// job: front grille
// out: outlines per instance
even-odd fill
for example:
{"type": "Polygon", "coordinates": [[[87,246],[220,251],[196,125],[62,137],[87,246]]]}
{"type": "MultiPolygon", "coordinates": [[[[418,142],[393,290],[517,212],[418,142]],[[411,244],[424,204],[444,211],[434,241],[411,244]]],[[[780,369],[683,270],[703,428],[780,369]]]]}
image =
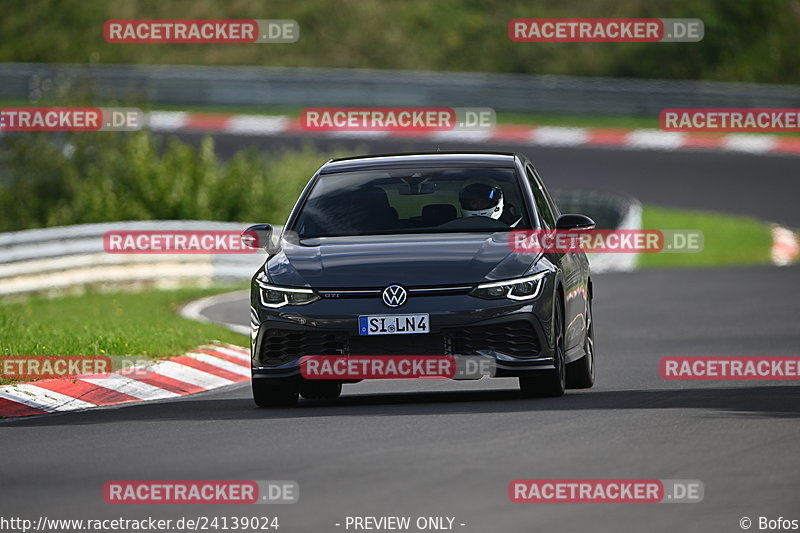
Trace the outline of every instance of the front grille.
{"type": "Polygon", "coordinates": [[[530,324],[524,321],[520,321],[501,324],[453,329],[445,329],[444,333],[448,341],[448,351],[454,355],[469,355],[479,351],[494,351],[520,358],[528,358],[538,356],[540,349],[539,343],[535,332],[530,324]]]}
{"type": "Polygon", "coordinates": [[[265,330],[260,347],[260,362],[266,366],[277,366],[306,355],[469,355],[481,351],[495,351],[519,358],[530,358],[538,356],[540,347],[535,331],[528,322],[519,321],[503,324],[462,328],[446,328],[439,334],[360,336],[341,331],[301,331],[274,329],[265,330]]]}
{"type": "Polygon", "coordinates": [[[409,335],[354,336],[349,338],[349,355],[445,355],[445,340],[441,334],[413,334],[409,335]]]}
{"type": "Polygon", "coordinates": [[[347,334],[342,332],[326,332],[298,331],[274,329],[267,329],[262,338],[260,348],[260,359],[262,364],[269,366],[277,366],[306,355],[338,355],[346,353],[347,334]]]}

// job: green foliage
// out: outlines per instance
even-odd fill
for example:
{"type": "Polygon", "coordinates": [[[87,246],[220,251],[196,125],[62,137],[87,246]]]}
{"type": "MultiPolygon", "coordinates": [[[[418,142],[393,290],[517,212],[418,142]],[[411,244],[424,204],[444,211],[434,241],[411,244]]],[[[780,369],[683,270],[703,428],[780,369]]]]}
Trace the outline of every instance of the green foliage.
{"type": "Polygon", "coordinates": [[[99,0],[6,0],[0,22],[0,61],[222,65],[254,65],[404,69],[719,80],[770,83],[800,83],[800,2],[796,0],[540,0],[303,0],[199,0],[172,2],[141,0],[106,2],[99,0]],[[701,18],[705,24],[705,39],[699,43],[515,43],[507,37],[507,23],[514,18],[547,18],[608,17],[701,18]],[[290,44],[114,44],[103,41],[102,28],[105,19],[166,19],[183,18],[216,19],[228,18],[295,19],[301,26],[300,41],[290,44]]]}
{"type": "Polygon", "coordinates": [[[310,148],[291,152],[263,154],[254,148],[239,151],[228,161],[221,161],[215,153],[213,139],[206,137],[197,147],[174,138],[162,142],[146,131],[129,134],[106,132],[55,135],[44,133],[4,137],[0,156],[9,176],[0,181],[0,231],[83,223],[132,220],[188,219],[230,221],[258,221],[282,223],[305,184],[326,158],[310,148]]]}

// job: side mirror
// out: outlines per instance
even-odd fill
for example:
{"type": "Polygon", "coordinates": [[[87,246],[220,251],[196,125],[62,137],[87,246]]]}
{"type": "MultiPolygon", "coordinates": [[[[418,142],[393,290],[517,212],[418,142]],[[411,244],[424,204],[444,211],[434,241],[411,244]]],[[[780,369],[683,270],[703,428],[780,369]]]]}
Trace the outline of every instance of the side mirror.
{"type": "Polygon", "coordinates": [[[590,230],[595,228],[595,222],[590,218],[584,215],[576,214],[564,214],[559,217],[556,223],[556,230],[590,230]]]}
{"type": "Polygon", "coordinates": [[[270,254],[274,249],[272,242],[272,237],[273,227],[269,224],[256,224],[243,231],[241,235],[241,240],[244,245],[248,247],[257,249],[261,248],[265,249],[270,254]]]}

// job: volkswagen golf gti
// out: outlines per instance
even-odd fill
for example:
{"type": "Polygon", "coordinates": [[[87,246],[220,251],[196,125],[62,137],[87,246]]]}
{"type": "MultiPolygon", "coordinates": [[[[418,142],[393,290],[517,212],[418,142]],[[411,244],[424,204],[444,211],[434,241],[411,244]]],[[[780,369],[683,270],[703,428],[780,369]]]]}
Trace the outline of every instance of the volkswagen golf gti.
{"type": "Polygon", "coordinates": [[[479,152],[437,152],[356,157],[330,160],[315,173],[299,197],[279,237],[268,223],[251,226],[241,236],[246,245],[267,250],[266,262],[252,278],[251,309],[252,391],[257,406],[294,406],[300,397],[333,399],[340,395],[343,383],[354,383],[355,379],[306,379],[300,370],[303,356],[433,356],[480,359],[491,363],[493,377],[516,377],[523,396],[561,396],[566,388],[590,388],[595,377],[592,312],[592,281],[588,260],[580,250],[567,253],[517,253],[510,244],[509,234],[516,230],[588,230],[595,222],[583,215],[560,213],[532,163],[522,154],[479,152]]]}

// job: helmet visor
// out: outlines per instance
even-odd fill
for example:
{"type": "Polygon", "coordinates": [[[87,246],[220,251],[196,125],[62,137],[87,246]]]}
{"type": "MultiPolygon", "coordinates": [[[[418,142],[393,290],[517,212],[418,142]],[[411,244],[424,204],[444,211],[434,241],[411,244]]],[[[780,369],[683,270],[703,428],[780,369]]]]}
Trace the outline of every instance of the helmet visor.
{"type": "Polygon", "coordinates": [[[462,209],[472,211],[486,210],[497,206],[502,196],[501,188],[483,184],[472,184],[464,188],[460,193],[459,198],[462,209]]]}

